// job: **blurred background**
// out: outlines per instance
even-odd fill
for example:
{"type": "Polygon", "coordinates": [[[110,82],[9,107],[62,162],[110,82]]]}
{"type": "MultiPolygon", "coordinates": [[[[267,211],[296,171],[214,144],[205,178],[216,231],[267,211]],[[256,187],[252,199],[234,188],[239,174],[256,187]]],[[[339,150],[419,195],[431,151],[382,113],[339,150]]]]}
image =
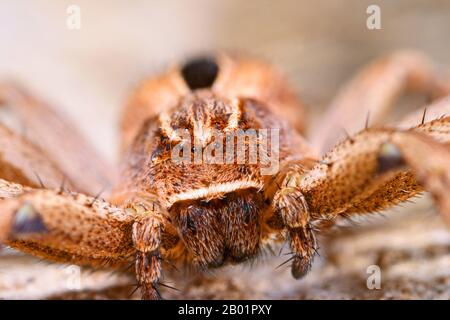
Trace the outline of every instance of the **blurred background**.
{"type": "MultiPolygon", "coordinates": [[[[129,90],[143,78],[162,70],[171,63],[197,53],[221,50],[239,51],[262,57],[274,63],[285,72],[307,105],[312,124],[317,119],[342,84],[359,68],[373,58],[396,49],[405,48],[419,49],[427,53],[445,68],[450,67],[450,2],[446,0],[399,0],[395,1],[363,0],[317,0],[313,1],[287,0],[208,1],[204,0],[171,1],[109,0],[100,1],[76,0],[44,1],[38,0],[0,0],[0,78],[13,78],[23,83],[70,117],[103,154],[114,161],[116,157],[118,143],[117,126],[121,108],[129,90]],[[381,30],[369,30],[366,26],[367,6],[377,4],[381,10],[381,30]],[[71,31],[67,26],[69,4],[81,8],[81,29],[71,31]]],[[[427,223],[427,229],[413,229],[424,241],[400,241],[407,236],[404,225],[406,219],[400,219],[398,230],[390,226],[399,232],[400,246],[428,245],[429,237],[438,239],[440,251],[436,256],[444,272],[450,273],[450,235],[437,223],[427,223]]],[[[25,274],[36,283],[49,283],[44,276],[45,270],[54,270],[40,265],[41,278],[34,277],[36,269],[24,271],[25,266],[18,262],[15,268],[22,291],[12,292],[14,285],[4,274],[8,271],[0,266],[0,297],[46,297],[38,284],[30,287],[23,278],[25,274]]],[[[317,287],[317,292],[310,287],[322,274],[303,284],[297,284],[298,290],[286,289],[275,297],[320,297],[323,292],[347,292],[333,297],[366,297],[348,283],[317,287]],[[311,292],[310,296],[301,293],[306,288],[311,292]]],[[[445,298],[450,290],[449,275],[438,276],[438,284],[424,282],[424,291],[419,291],[417,297],[445,298]],[[427,291],[437,287],[441,288],[433,295],[427,291]]],[[[368,246],[361,245],[361,251],[367,259],[374,259],[371,246],[380,247],[372,237],[368,246]]],[[[342,246],[340,250],[356,257],[359,253],[355,248],[342,246]]],[[[271,297],[256,290],[250,297],[271,297]]],[[[421,208],[428,214],[432,205],[426,202],[421,208]]],[[[219,285],[215,292],[227,291],[227,284],[219,285]]],[[[264,277],[279,277],[272,269],[264,277]]],[[[392,293],[394,298],[401,296],[402,288],[392,293]]],[[[423,225],[424,218],[419,218],[416,226],[423,225]]],[[[287,271],[283,271],[285,280],[290,282],[287,271]]],[[[381,295],[368,296],[373,298],[386,297],[381,295]]],[[[364,280],[365,270],[360,275],[364,280]]],[[[424,252],[422,260],[428,257],[424,252]]],[[[63,290],[57,286],[56,292],[63,290]]]]}

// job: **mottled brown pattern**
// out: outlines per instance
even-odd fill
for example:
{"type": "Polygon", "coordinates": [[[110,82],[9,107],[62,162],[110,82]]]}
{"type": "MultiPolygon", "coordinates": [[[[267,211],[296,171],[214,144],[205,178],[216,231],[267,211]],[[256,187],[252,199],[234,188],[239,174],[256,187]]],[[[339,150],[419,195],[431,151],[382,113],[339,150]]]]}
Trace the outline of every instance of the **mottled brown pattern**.
{"type": "MultiPolygon", "coordinates": [[[[348,136],[320,159],[312,150],[301,135],[304,119],[300,103],[282,77],[271,67],[257,60],[221,55],[216,55],[218,74],[211,86],[190,91],[177,65],[166,74],[147,81],[134,92],[125,110],[122,126],[122,149],[124,153],[119,180],[108,201],[68,191],[65,184],[55,189],[39,188],[31,183],[28,187],[1,180],[2,196],[0,222],[0,239],[10,246],[49,260],[95,266],[116,267],[134,263],[136,276],[143,298],[159,300],[162,269],[171,266],[204,270],[254,259],[269,245],[286,241],[290,247],[290,267],[295,278],[303,277],[310,269],[318,247],[317,233],[333,225],[336,218],[378,211],[408,199],[425,189],[431,192],[447,222],[450,215],[450,204],[446,196],[450,182],[450,117],[426,118],[419,124],[408,130],[392,128],[366,128],[356,135],[348,136]],[[248,163],[249,155],[244,164],[181,164],[173,161],[172,152],[179,143],[188,143],[196,147],[206,147],[212,142],[212,129],[225,133],[251,129],[280,129],[279,171],[264,177],[260,170],[263,165],[248,163]],[[179,128],[190,134],[188,138],[180,135],[179,128]]],[[[438,96],[446,93],[446,84],[432,71],[426,58],[415,52],[400,52],[374,62],[339,95],[340,107],[332,108],[325,123],[334,131],[341,116],[362,117],[358,105],[369,106],[376,118],[391,107],[393,98],[406,88],[438,96]],[[392,86],[382,83],[390,79],[392,86]]],[[[29,123],[36,125],[45,114],[60,130],[65,122],[48,107],[13,87],[6,87],[1,93],[9,103],[19,105],[19,113],[31,112],[29,123]],[[33,107],[43,112],[38,120],[34,120],[33,107]]],[[[110,180],[105,171],[93,179],[81,171],[78,178],[62,164],[61,170],[78,190],[91,190],[103,177],[110,180]],[[85,185],[91,178],[93,185],[85,185]]],[[[84,142],[76,143],[77,131],[69,126],[65,128],[69,137],[63,149],[69,153],[70,160],[74,161],[86,146],[84,142]]],[[[26,152],[33,146],[24,141],[12,159],[27,159],[26,152]]],[[[27,162],[10,161],[5,165],[16,165],[17,169],[30,175],[27,162]]],[[[428,107],[435,112],[449,109],[446,99],[428,107]]],[[[52,159],[56,150],[54,146],[43,150],[52,159]]],[[[21,176],[9,174],[4,176],[20,182],[21,176]]],[[[60,137],[48,140],[60,145],[64,142],[60,137]]],[[[42,166],[52,164],[51,160],[42,160],[42,166]]],[[[97,159],[91,170],[103,162],[97,159]]],[[[47,128],[38,132],[48,135],[47,128]]]]}
{"type": "Polygon", "coordinates": [[[7,244],[13,247],[21,249],[41,246],[48,249],[42,249],[43,258],[61,261],[67,260],[59,255],[45,254],[53,251],[64,253],[65,257],[73,255],[96,259],[123,259],[130,256],[131,236],[131,226],[134,220],[132,216],[128,215],[120,209],[112,206],[102,200],[78,194],[47,190],[26,190],[22,195],[12,198],[3,200],[2,207],[2,229],[9,227],[15,223],[15,217],[18,211],[25,205],[31,206],[43,222],[47,230],[42,234],[17,235],[11,234],[7,244]]]}
{"type": "MultiPolygon", "coordinates": [[[[171,160],[172,150],[179,141],[172,142],[162,130],[158,118],[148,120],[139,134],[130,151],[126,154],[124,168],[121,175],[121,180],[113,195],[121,200],[134,190],[138,192],[151,192],[156,191],[160,199],[168,202],[170,196],[191,190],[210,186],[212,181],[218,184],[242,180],[252,180],[259,184],[264,184],[264,178],[260,173],[260,165],[212,164],[178,164],[171,160]]],[[[173,128],[187,128],[190,136],[194,138],[194,121],[191,117],[196,116],[204,128],[219,130],[224,130],[227,126],[232,109],[230,100],[208,92],[197,92],[182,99],[177,105],[170,109],[171,119],[169,125],[173,128]]],[[[280,162],[295,158],[313,157],[313,154],[303,138],[283,120],[272,116],[266,105],[254,100],[243,99],[241,103],[242,112],[237,129],[280,129],[280,162]]],[[[194,140],[190,145],[195,146],[194,140]]],[[[194,155],[190,157],[194,162],[194,155]]]]}

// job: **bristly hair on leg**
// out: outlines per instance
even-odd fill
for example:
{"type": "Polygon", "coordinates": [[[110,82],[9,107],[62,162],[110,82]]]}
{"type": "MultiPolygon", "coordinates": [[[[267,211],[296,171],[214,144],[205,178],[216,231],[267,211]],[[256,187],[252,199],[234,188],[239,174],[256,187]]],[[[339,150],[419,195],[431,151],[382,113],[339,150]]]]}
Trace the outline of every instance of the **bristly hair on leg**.
{"type": "Polygon", "coordinates": [[[91,208],[95,202],[96,201],[97,201],[106,190],[108,187],[108,185],[104,185],[101,189],[94,197],[92,201],[89,205],[91,208]]]}
{"type": "Polygon", "coordinates": [[[134,287],[134,288],[129,295],[128,298],[131,298],[136,292],[138,290],[141,288],[141,284],[137,283],[138,284],[134,284],[130,285],[130,287],[134,287]]]}
{"type": "Polygon", "coordinates": [[[283,251],[286,244],[286,242],[284,242],[281,246],[279,251],[278,256],[280,256],[282,252],[283,251]]]}
{"type": "Polygon", "coordinates": [[[351,136],[347,130],[346,128],[342,127],[342,129],[346,137],[350,142],[351,143],[353,144],[355,141],[351,136]]]}
{"type": "Polygon", "coordinates": [[[425,107],[423,113],[421,121],[421,125],[423,125],[425,122],[426,115],[427,111],[427,107],[425,107]]]}
{"type": "Polygon", "coordinates": [[[38,180],[41,187],[42,188],[46,188],[46,187],[43,182],[41,178],[37,172],[35,171],[33,171],[34,174],[38,180]]]}
{"type": "Polygon", "coordinates": [[[280,268],[288,263],[294,259],[295,259],[295,254],[291,254],[293,255],[282,263],[278,265],[275,269],[276,270],[280,268]]]}
{"type": "Polygon", "coordinates": [[[181,292],[181,290],[177,288],[171,286],[167,284],[162,282],[158,282],[158,285],[171,289],[175,291],[181,292]]]}
{"type": "Polygon", "coordinates": [[[365,127],[364,129],[368,130],[367,129],[369,128],[370,114],[370,110],[368,110],[365,122],[365,127]]]}
{"type": "Polygon", "coordinates": [[[168,265],[170,267],[177,272],[181,272],[180,271],[176,266],[176,265],[158,255],[158,260],[159,260],[163,263],[168,265]]]}
{"type": "Polygon", "coordinates": [[[59,190],[59,194],[63,194],[65,190],[65,188],[66,178],[67,178],[65,174],[64,174],[62,178],[62,179],[59,190]]]}

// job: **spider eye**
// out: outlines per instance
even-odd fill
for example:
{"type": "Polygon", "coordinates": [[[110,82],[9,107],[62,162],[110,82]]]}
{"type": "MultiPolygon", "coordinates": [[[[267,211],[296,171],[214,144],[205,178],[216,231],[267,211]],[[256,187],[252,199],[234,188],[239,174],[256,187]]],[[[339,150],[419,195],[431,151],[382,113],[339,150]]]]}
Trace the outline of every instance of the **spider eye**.
{"type": "Polygon", "coordinates": [[[181,68],[181,73],[186,83],[191,90],[202,88],[207,88],[212,86],[217,76],[219,69],[218,65],[214,58],[203,57],[199,58],[196,58],[189,61],[181,68]]]}

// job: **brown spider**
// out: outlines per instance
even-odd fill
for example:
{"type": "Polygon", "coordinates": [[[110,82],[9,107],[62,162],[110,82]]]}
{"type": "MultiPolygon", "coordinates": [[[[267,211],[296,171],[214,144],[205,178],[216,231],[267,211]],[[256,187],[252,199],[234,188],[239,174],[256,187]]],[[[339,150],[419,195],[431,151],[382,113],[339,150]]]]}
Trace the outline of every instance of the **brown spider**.
{"type": "MultiPolygon", "coordinates": [[[[32,135],[30,141],[0,125],[0,241],[14,248],[48,260],[98,267],[119,267],[133,262],[143,299],[160,299],[158,288],[162,266],[193,266],[204,269],[240,262],[257,256],[263,246],[276,242],[288,242],[293,253],[290,259],[293,277],[299,278],[306,274],[312,264],[317,245],[314,234],[331,226],[337,218],[379,211],[412,197],[425,189],[431,192],[446,222],[450,222],[450,197],[446,196],[450,185],[450,117],[442,116],[450,111],[450,98],[439,99],[426,108],[427,113],[415,112],[391,128],[367,127],[355,135],[369,111],[371,124],[379,124],[397,96],[407,90],[423,93],[434,99],[450,94],[449,81],[441,76],[435,66],[419,53],[406,51],[396,53],[375,61],[362,70],[340,93],[320,125],[312,133],[312,148],[302,136],[305,121],[302,104],[277,71],[260,61],[225,55],[193,60],[158,77],[145,81],[132,95],[123,114],[121,147],[123,159],[118,179],[73,127],[50,108],[18,87],[7,83],[0,83],[0,101],[16,111],[32,135]],[[236,133],[250,130],[279,129],[278,149],[273,149],[275,139],[269,143],[270,154],[279,158],[279,170],[263,175],[263,161],[250,162],[251,139],[244,140],[244,162],[208,163],[200,155],[200,162],[190,162],[198,151],[213,146],[212,157],[222,154],[224,140],[235,142],[239,137],[236,133]],[[95,195],[106,183],[114,183],[115,187],[106,201],[95,195]],[[176,162],[172,156],[180,145],[187,162],[176,162]]],[[[264,147],[262,137],[258,135],[253,147],[264,147]]],[[[239,146],[230,153],[234,158],[239,146]]]]}

